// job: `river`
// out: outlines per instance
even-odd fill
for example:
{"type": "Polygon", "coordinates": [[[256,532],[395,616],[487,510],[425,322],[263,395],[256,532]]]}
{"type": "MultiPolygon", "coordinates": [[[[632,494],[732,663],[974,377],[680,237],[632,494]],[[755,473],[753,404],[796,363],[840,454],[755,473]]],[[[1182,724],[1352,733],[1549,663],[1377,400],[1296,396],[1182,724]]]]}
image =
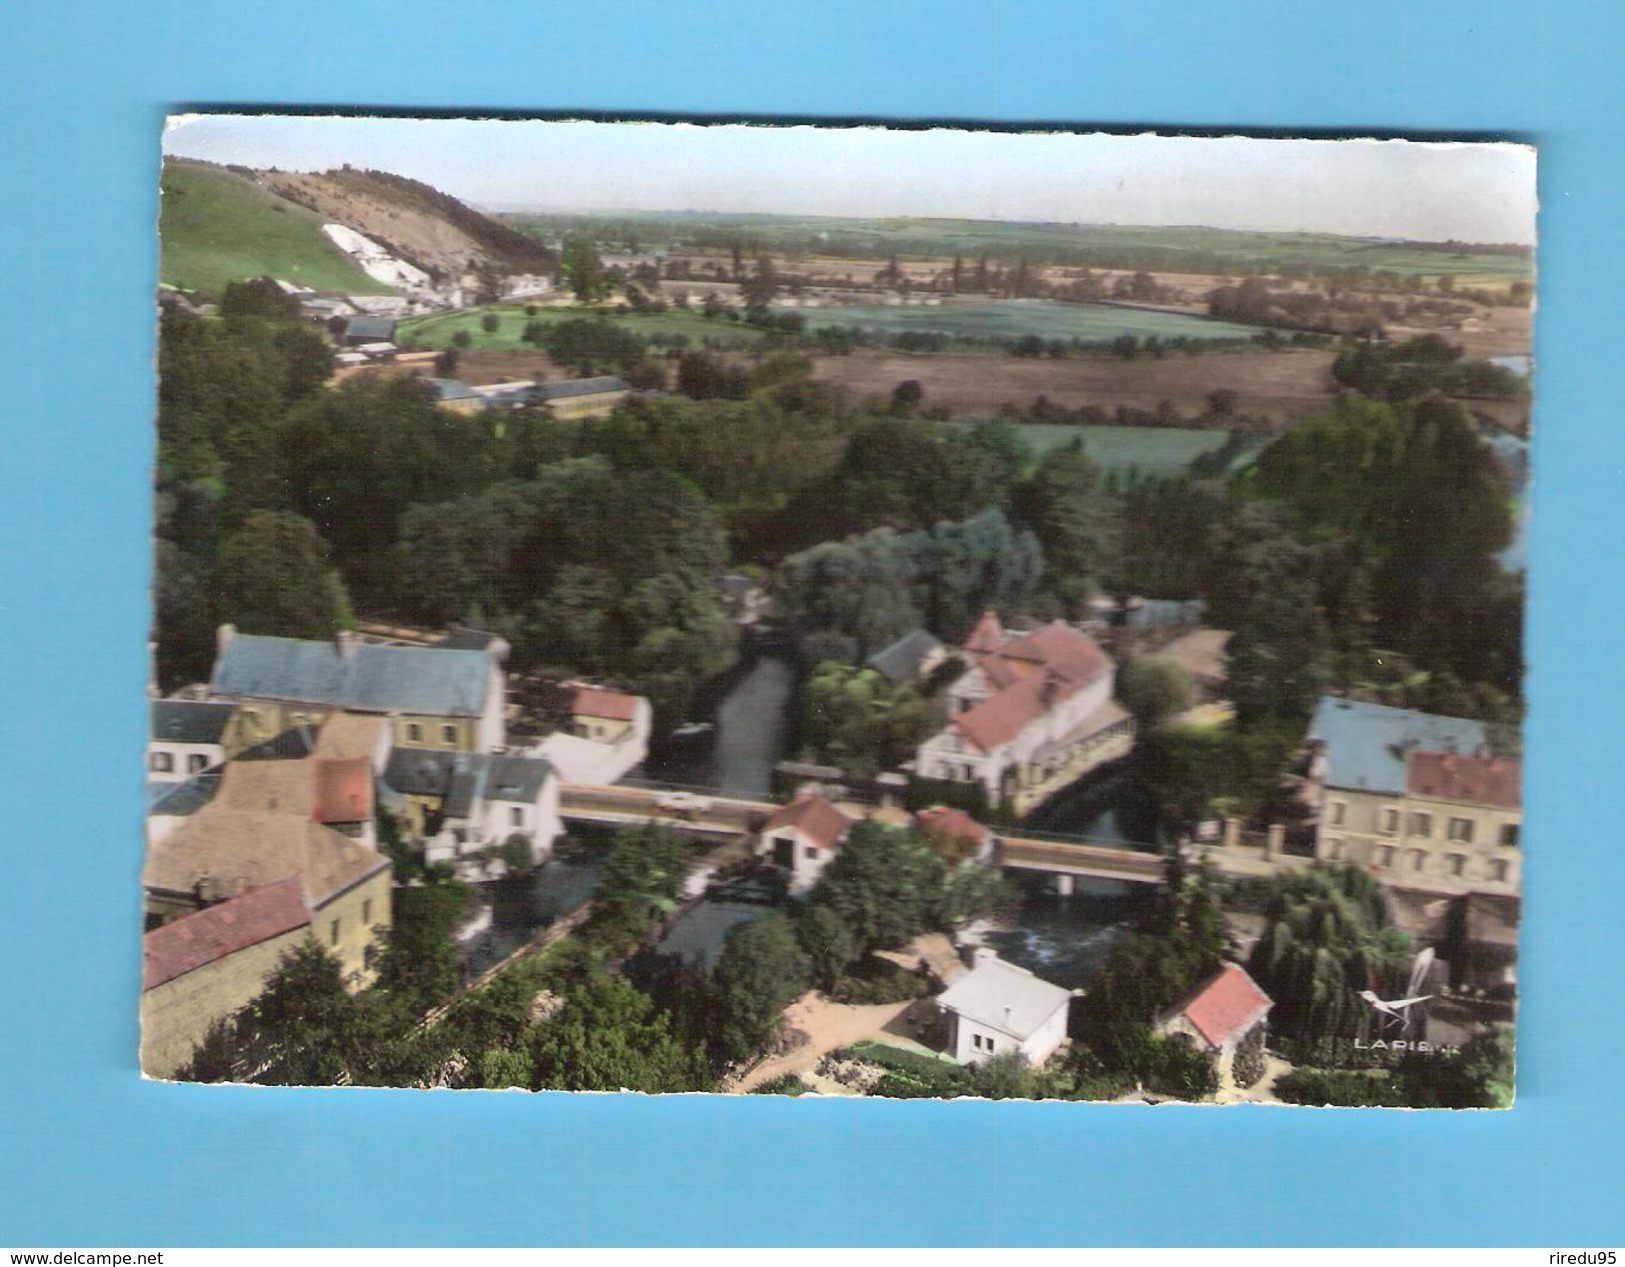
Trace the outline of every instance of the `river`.
{"type": "Polygon", "coordinates": [[[532,871],[513,878],[472,884],[479,907],[457,935],[465,972],[472,977],[494,965],[556,921],[579,907],[592,896],[600,878],[609,833],[576,827],[570,839],[559,842],[553,855],[532,871]]]}
{"type": "Polygon", "coordinates": [[[797,676],[792,663],[772,655],[759,655],[741,665],[714,710],[714,731],[685,747],[672,746],[651,755],[640,774],[655,781],[702,787],[736,795],[764,798],[771,792],[773,767],[783,758],[789,732],[789,720],[797,676]]]}
{"type": "MultiPolygon", "coordinates": [[[[764,798],[770,793],[772,772],[788,741],[795,680],[794,666],[783,659],[764,654],[740,666],[714,710],[715,730],[701,742],[651,759],[644,772],[648,778],[764,798]]],[[[1055,895],[1051,876],[1015,871],[1008,873],[1023,895],[1018,911],[1008,922],[982,930],[983,939],[1008,959],[1068,989],[1084,985],[1105,960],[1117,938],[1144,907],[1148,890],[1143,886],[1079,879],[1072,896],[1055,895]]],[[[463,944],[466,966],[474,973],[490,966],[591,896],[597,884],[607,835],[577,828],[571,832],[577,839],[527,876],[477,885],[484,908],[467,930],[463,944]]],[[[1153,851],[1157,846],[1154,807],[1120,770],[1069,789],[1039,808],[1028,824],[1036,829],[1074,834],[1153,851]]],[[[688,911],[672,928],[657,951],[710,967],[730,931],[773,910],[761,894],[722,888],[688,911]]]]}

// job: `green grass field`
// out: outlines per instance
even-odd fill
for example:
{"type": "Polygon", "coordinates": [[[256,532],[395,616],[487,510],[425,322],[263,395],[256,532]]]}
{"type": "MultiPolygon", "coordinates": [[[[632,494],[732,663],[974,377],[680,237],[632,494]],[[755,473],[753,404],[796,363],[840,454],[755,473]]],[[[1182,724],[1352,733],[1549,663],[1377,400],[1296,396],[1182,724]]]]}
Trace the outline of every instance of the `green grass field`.
{"type": "Polygon", "coordinates": [[[691,348],[743,349],[758,346],[765,338],[762,332],[718,318],[708,319],[694,312],[675,310],[659,313],[619,315],[613,309],[539,308],[535,316],[528,315],[523,308],[502,306],[466,309],[408,319],[397,324],[397,338],[406,346],[426,349],[451,347],[458,331],[468,332],[471,348],[496,351],[527,351],[533,348],[520,337],[529,322],[553,323],[587,317],[603,317],[614,321],[630,332],[646,338],[686,337],[691,348]],[[498,329],[492,333],[483,329],[482,320],[489,313],[498,317],[498,329]]]}
{"type": "Polygon", "coordinates": [[[858,326],[892,335],[907,331],[940,333],[972,340],[1012,340],[1029,335],[1052,339],[1105,343],[1125,334],[1141,338],[1208,340],[1229,339],[1250,340],[1259,333],[1258,328],[1187,315],[1103,305],[1047,302],[1036,300],[994,300],[925,306],[855,305],[804,310],[809,330],[827,326],[858,326]]]}
{"type": "Polygon", "coordinates": [[[390,294],[392,289],[374,280],[321,233],[322,217],[263,190],[242,176],[225,169],[172,160],[165,163],[161,179],[160,242],[160,281],[216,298],[227,282],[270,276],[318,289],[365,294],[390,294]]]}
{"type": "MultiPolygon", "coordinates": [[[[1184,474],[1198,457],[1224,446],[1229,434],[1223,430],[1045,424],[1017,424],[1017,430],[1027,444],[1035,463],[1048,453],[1081,439],[1085,453],[1103,472],[1162,478],[1184,474]]],[[[1231,470],[1247,462],[1268,444],[1271,437],[1262,435],[1252,438],[1241,455],[1232,463],[1231,470]]],[[[971,420],[954,420],[941,425],[965,430],[976,424],[971,420]]]]}
{"type": "MultiPolygon", "coordinates": [[[[950,259],[956,254],[971,262],[984,252],[1004,261],[1026,255],[1031,261],[1174,272],[1272,273],[1287,270],[1364,269],[1425,276],[1453,275],[1461,286],[1500,286],[1533,279],[1533,254],[1318,234],[1258,232],[1191,226],[1140,226],[1033,223],[923,218],[860,219],[764,215],[705,216],[673,212],[570,218],[570,228],[603,227],[613,237],[624,237],[631,226],[643,248],[726,252],[728,239],[742,236],[772,252],[865,258],[950,259]]],[[[504,219],[544,236],[561,231],[555,218],[514,214],[504,219]]]]}

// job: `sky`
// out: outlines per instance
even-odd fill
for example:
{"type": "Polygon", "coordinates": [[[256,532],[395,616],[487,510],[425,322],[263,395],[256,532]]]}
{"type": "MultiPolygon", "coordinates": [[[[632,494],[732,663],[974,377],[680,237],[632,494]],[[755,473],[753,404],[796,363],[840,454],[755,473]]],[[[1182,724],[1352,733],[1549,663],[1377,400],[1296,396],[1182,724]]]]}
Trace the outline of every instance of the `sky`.
{"type": "Polygon", "coordinates": [[[1504,143],[1296,140],[880,128],[220,115],[172,118],[164,136],[164,153],[260,168],[322,170],[347,164],[413,177],[486,210],[761,212],[859,217],[920,216],[1137,225],[1186,225],[1490,243],[1534,243],[1536,210],[1535,149],[1504,143]]]}

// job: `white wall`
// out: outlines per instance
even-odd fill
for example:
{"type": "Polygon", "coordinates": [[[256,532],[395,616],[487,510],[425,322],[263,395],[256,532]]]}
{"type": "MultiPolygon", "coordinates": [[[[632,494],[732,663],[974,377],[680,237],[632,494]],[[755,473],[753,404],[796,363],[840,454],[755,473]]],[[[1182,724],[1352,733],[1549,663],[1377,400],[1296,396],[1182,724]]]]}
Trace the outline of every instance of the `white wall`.
{"type": "Polygon", "coordinates": [[[949,1009],[950,1023],[949,1052],[961,1064],[975,1063],[990,1057],[1019,1050],[1029,1063],[1036,1066],[1048,1058],[1066,1037],[1068,1004],[1064,1003],[1032,1035],[1022,1042],[1002,1030],[962,1016],[949,1009]]]}
{"type": "Polygon", "coordinates": [[[530,838],[532,861],[539,861],[549,855],[554,842],[563,832],[559,811],[559,780],[551,776],[545,782],[537,800],[530,802],[490,799],[485,802],[476,820],[471,826],[482,840],[490,844],[499,844],[518,831],[530,838]],[[524,821],[516,824],[513,820],[516,809],[524,821]]]}
{"type": "Polygon", "coordinates": [[[833,858],[835,851],[821,848],[815,845],[796,827],[788,825],[762,835],[757,854],[773,861],[779,841],[789,842],[793,850],[793,859],[789,874],[788,890],[794,896],[810,891],[817,883],[823,870],[833,858]]]}

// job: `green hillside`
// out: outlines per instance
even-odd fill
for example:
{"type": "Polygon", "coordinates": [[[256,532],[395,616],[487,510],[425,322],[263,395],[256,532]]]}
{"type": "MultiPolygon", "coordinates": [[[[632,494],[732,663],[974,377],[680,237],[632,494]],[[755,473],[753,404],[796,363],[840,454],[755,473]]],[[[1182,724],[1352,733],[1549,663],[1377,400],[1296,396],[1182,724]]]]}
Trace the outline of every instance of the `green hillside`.
{"type": "Polygon", "coordinates": [[[270,193],[234,172],[221,167],[171,160],[163,164],[160,224],[160,281],[216,297],[227,282],[269,275],[318,289],[367,294],[390,294],[392,289],[372,279],[321,233],[321,217],[270,193]]]}

